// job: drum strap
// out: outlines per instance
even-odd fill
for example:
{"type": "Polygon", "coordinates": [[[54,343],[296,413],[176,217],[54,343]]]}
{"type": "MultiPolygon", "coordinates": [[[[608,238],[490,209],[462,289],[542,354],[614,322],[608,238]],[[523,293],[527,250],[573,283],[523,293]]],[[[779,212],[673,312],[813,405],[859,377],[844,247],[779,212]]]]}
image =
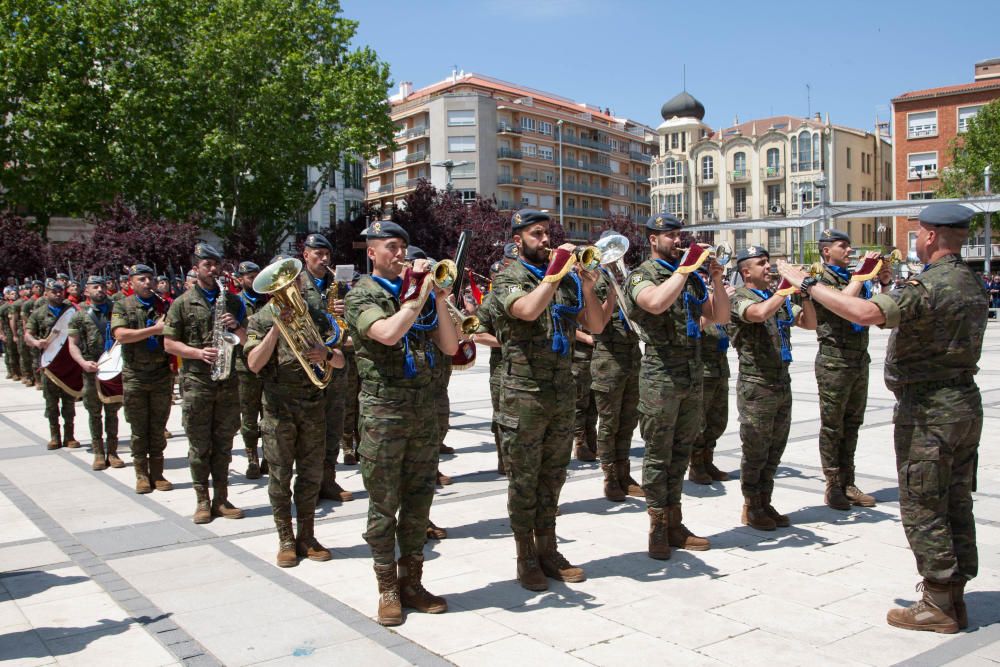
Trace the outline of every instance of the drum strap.
{"type": "Polygon", "coordinates": [[[111,333],[110,322],[106,315],[96,306],[92,306],[88,309],[88,313],[98,330],[102,332],[104,340],[104,352],[106,352],[113,346],[113,341],[111,333]]]}

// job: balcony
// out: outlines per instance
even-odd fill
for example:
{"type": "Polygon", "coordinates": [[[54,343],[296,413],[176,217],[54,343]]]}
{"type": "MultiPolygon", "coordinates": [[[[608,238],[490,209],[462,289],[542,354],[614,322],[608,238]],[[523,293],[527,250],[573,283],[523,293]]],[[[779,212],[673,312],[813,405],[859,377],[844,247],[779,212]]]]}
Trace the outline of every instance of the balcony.
{"type": "Polygon", "coordinates": [[[428,129],[426,125],[422,125],[407,129],[398,131],[394,136],[397,142],[404,143],[427,135],[428,129]]]}
{"type": "Polygon", "coordinates": [[[497,183],[499,185],[513,185],[519,183],[519,179],[517,179],[511,175],[507,174],[502,174],[498,176],[497,183]]]}
{"type": "MultiPolygon", "coordinates": [[[[564,191],[588,194],[592,194],[605,197],[610,197],[612,193],[611,189],[596,185],[577,183],[572,183],[568,182],[563,184],[563,189],[564,191]]],[[[559,185],[553,184],[557,187],[559,185]]]]}
{"type": "Polygon", "coordinates": [[[508,133],[521,134],[523,130],[519,127],[516,127],[512,125],[505,122],[499,122],[497,128],[497,133],[508,133]]]}
{"type": "Polygon", "coordinates": [[[499,200],[497,205],[499,210],[512,210],[516,208],[513,202],[506,200],[499,200]]]}
{"type": "Polygon", "coordinates": [[[742,207],[730,207],[728,210],[728,220],[746,219],[750,217],[749,210],[746,206],[742,207]]]}
{"type": "Polygon", "coordinates": [[[610,144],[593,140],[591,139],[569,134],[563,134],[562,139],[563,143],[575,145],[601,151],[609,152],[613,149],[610,144]]]}
{"type": "Polygon", "coordinates": [[[609,213],[603,209],[586,208],[570,206],[563,206],[563,216],[585,217],[601,219],[606,219],[609,213]]]}
{"type": "Polygon", "coordinates": [[[912,168],[908,170],[908,180],[920,180],[924,179],[937,178],[938,175],[936,166],[932,168],[928,168],[916,169],[912,168]]]}
{"type": "Polygon", "coordinates": [[[499,148],[498,151],[498,159],[523,159],[523,155],[522,151],[513,149],[505,148],[499,148]]]}
{"type": "Polygon", "coordinates": [[[745,183],[750,181],[750,173],[748,169],[738,169],[736,170],[732,170],[728,172],[728,183],[745,183]]]}
{"type": "Polygon", "coordinates": [[[700,209],[697,211],[697,215],[696,219],[700,222],[718,221],[718,212],[713,208],[707,208],[705,209],[700,209]]]}
{"type": "Polygon", "coordinates": [[[388,169],[392,167],[393,163],[391,159],[375,163],[369,163],[370,169],[374,172],[380,171],[388,169]]]}
{"type": "Polygon", "coordinates": [[[713,187],[717,185],[719,181],[716,173],[705,174],[704,172],[699,172],[697,175],[697,187],[713,187]]]}
{"type": "Polygon", "coordinates": [[[821,169],[821,163],[818,159],[811,162],[807,161],[792,162],[791,168],[791,172],[795,173],[811,171],[817,171],[821,169]]]}
{"type": "Polygon", "coordinates": [[[907,139],[930,137],[937,136],[938,133],[937,124],[929,124],[927,125],[913,126],[908,129],[907,139]]]}
{"type": "Polygon", "coordinates": [[[649,175],[637,174],[630,175],[633,182],[646,184],[649,183],[650,179],[649,175]]]}
{"type": "Polygon", "coordinates": [[[422,150],[420,151],[416,151],[408,154],[405,159],[405,162],[410,164],[415,163],[426,161],[428,158],[427,152],[422,150]]]}
{"type": "Polygon", "coordinates": [[[658,177],[649,180],[651,186],[656,186],[687,185],[688,179],[684,173],[672,176],[658,177]]]}
{"type": "Polygon", "coordinates": [[[651,164],[653,161],[653,157],[636,151],[629,151],[629,155],[631,159],[641,161],[647,164],[651,164]]]}
{"type": "MultiPolygon", "coordinates": [[[[562,166],[565,168],[570,168],[593,172],[608,175],[612,174],[610,166],[606,165],[588,162],[581,160],[567,158],[562,160],[562,166]]],[[[555,159],[556,164],[560,163],[559,159],[555,159]]]]}
{"type": "Polygon", "coordinates": [[[783,166],[769,166],[761,168],[761,176],[762,180],[766,180],[783,179],[785,175],[783,166]]]}
{"type": "Polygon", "coordinates": [[[380,186],[377,192],[381,194],[387,193],[391,193],[394,191],[394,187],[392,183],[388,183],[380,186]]]}
{"type": "Polygon", "coordinates": [[[783,217],[787,215],[785,206],[784,206],[783,202],[777,201],[779,202],[773,202],[766,204],[761,204],[759,213],[759,217],[764,218],[779,217],[783,217]]]}
{"type": "Polygon", "coordinates": [[[651,200],[649,196],[639,195],[631,195],[631,201],[635,203],[647,205],[651,205],[651,200]]]}

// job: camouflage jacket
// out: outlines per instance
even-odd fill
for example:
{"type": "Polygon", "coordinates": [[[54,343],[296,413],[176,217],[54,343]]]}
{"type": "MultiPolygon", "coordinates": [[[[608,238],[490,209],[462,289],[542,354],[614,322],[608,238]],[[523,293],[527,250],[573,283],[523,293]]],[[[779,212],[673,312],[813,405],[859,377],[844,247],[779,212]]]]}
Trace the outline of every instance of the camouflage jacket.
{"type": "MultiPolygon", "coordinates": [[[[601,333],[594,334],[595,346],[595,351],[612,349],[621,346],[630,349],[638,346],[639,338],[637,334],[628,327],[622,315],[622,309],[629,307],[628,303],[617,303],[618,307],[611,317],[610,321],[601,333]]],[[[611,278],[602,270],[593,290],[602,303],[606,302],[612,290],[610,282],[611,278]]]]}
{"type": "MultiPolygon", "coordinates": [[[[267,304],[267,299],[266,295],[258,295],[255,297],[249,294],[246,290],[243,290],[237,295],[243,304],[247,320],[262,309],[267,304]]],[[[246,350],[246,346],[242,346],[236,351],[235,358],[235,367],[237,372],[248,373],[245,358],[246,350]]]]}
{"type": "MultiPolygon", "coordinates": [[[[124,374],[140,381],[153,382],[160,380],[170,372],[169,357],[164,350],[162,336],[155,336],[147,339],[122,345],[122,353],[124,365],[124,374]]],[[[145,303],[134,294],[113,302],[111,322],[112,333],[119,328],[134,330],[143,329],[153,325],[165,313],[164,306],[153,296],[145,303]]]]}
{"type": "Polygon", "coordinates": [[[660,285],[673,275],[674,269],[654,259],[649,259],[641,264],[630,274],[626,291],[629,315],[643,330],[647,338],[647,356],[650,348],[668,348],[670,356],[675,360],[700,359],[700,337],[687,335],[688,323],[692,322],[698,327],[702,312],[702,304],[708,293],[704,282],[694,272],[688,276],[684,289],[673,304],[663,313],[656,315],[649,313],[638,306],[635,298],[644,289],[660,285]]]}
{"type": "MultiPolygon", "coordinates": [[[[496,336],[496,320],[499,315],[499,302],[495,289],[487,293],[475,314],[479,320],[480,326],[476,333],[485,333],[496,336]]],[[[499,366],[502,359],[502,349],[499,347],[490,347],[490,354],[489,365],[491,372],[499,366]]]]}
{"type": "MultiPolygon", "coordinates": [[[[817,320],[816,334],[819,344],[819,354],[842,359],[848,362],[868,363],[870,359],[867,352],[869,341],[868,327],[855,331],[852,323],[838,316],[820,304],[814,302],[817,320]]],[[[841,291],[850,283],[829,268],[825,266],[823,274],[819,278],[820,283],[841,291]]]]}
{"type": "MultiPolygon", "coordinates": [[[[744,286],[738,288],[731,300],[731,311],[733,335],[732,342],[738,352],[740,379],[761,384],[789,383],[788,362],[782,359],[782,335],[790,335],[790,330],[782,334],[779,320],[786,321],[791,320],[786,327],[793,326],[802,308],[792,303],[790,299],[786,299],[774,316],[761,323],[750,322],[744,318],[746,309],[766,299],[744,286]]],[[[786,340],[787,348],[791,352],[791,342],[786,340]]]]}
{"type": "Polygon", "coordinates": [[[701,352],[705,378],[720,378],[725,379],[730,377],[730,371],[727,352],[729,346],[731,325],[723,325],[713,324],[703,329],[702,350],[701,352]]]}
{"type": "MultiPolygon", "coordinates": [[[[318,397],[322,391],[312,383],[283,335],[279,335],[274,351],[268,361],[258,374],[262,381],[273,389],[307,391],[312,399],[318,397]]],[[[247,338],[243,351],[248,354],[261,343],[274,324],[276,305],[266,305],[250,316],[247,327],[247,338]]],[[[314,308],[310,308],[311,318],[321,336],[328,335],[329,325],[325,316],[314,308]]]]}
{"type": "Polygon", "coordinates": [[[32,296],[22,302],[19,308],[19,321],[22,332],[26,330],[28,321],[30,316],[40,301],[43,302],[46,300],[32,296]]]}
{"type": "Polygon", "coordinates": [[[8,317],[8,313],[13,302],[5,300],[0,305],[0,328],[7,337],[9,343],[12,332],[10,321],[8,317]]]}
{"type": "Polygon", "coordinates": [[[934,261],[920,274],[906,281],[902,288],[873,297],[872,301],[885,315],[884,327],[894,329],[889,341],[884,372],[886,385],[896,394],[899,401],[895,417],[897,424],[928,423],[951,423],[982,416],[980,398],[972,377],[977,373],[988,317],[987,293],[968,265],[956,254],[934,261]]]}
{"type": "Polygon", "coordinates": [[[47,337],[58,319],[67,309],[71,310],[75,310],[72,304],[67,300],[63,301],[55,313],[54,313],[46,298],[43,303],[33,310],[27,320],[26,329],[35,339],[40,340],[47,337]]]}
{"type": "MultiPolygon", "coordinates": [[[[212,346],[215,320],[215,299],[210,304],[201,287],[196,286],[176,299],[170,307],[166,318],[163,334],[193,348],[204,348],[212,346]]],[[[222,288],[221,294],[215,298],[225,298],[225,311],[236,319],[237,327],[245,327],[247,322],[245,306],[238,296],[222,288]]],[[[211,373],[211,365],[199,359],[184,359],[184,373],[208,378],[211,373]]]]}
{"type": "Polygon", "coordinates": [[[73,318],[70,324],[69,334],[77,336],[78,346],[84,359],[88,361],[96,362],[110,344],[110,323],[112,303],[106,300],[107,309],[106,314],[94,304],[86,304],[73,318]]]}

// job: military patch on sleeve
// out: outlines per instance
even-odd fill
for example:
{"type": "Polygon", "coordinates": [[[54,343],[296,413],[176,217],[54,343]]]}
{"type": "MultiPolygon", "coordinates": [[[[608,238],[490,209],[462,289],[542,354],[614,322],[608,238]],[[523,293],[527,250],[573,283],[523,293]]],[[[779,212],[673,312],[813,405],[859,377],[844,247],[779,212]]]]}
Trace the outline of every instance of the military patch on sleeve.
{"type": "Polygon", "coordinates": [[[631,285],[634,286],[638,285],[643,280],[643,276],[639,273],[635,273],[631,276],[630,281],[631,285]]]}
{"type": "Polygon", "coordinates": [[[907,280],[905,284],[916,286],[920,285],[919,281],[913,280],[907,280]]]}
{"type": "Polygon", "coordinates": [[[521,290],[520,289],[517,285],[510,285],[508,288],[508,292],[512,294],[517,292],[521,290]]]}

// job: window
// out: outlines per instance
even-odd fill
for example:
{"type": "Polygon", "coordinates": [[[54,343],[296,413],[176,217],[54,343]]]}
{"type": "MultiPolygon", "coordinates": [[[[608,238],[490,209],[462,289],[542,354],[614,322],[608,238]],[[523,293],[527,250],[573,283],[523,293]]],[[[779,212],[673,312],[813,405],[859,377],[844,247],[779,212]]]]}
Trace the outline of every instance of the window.
{"type": "Polygon", "coordinates": [[[379,190],[380,184],[378,179],[368,181],[368,193],[377,193],[379,190]]]}
{"type": "Polygon", "coordinates": [[[460,197],[462,203],[471,203],[475,200],[477,195],[475,189],[459,189],[461,190],[456,190],[456,194],[460,197]]]}
{"type": "Polygon", "coordinates": [[[819,202],[819,194],[817,190],[810,181],[794,186],[796,196],[792,202],[792,209],[796,210],[801,206],[803,210],[808,210],[816,206],[819,202]]]}
{"type": "Polygon", "coordinates": [[[678,149],[680,145],[680,133],[674,133],[670,134],[670,149],[674,150],[678,149]]]}
{"type": "Polygon", "coordinates": [[[969,123],[979,112],[983,105],[975,105],[977,106],[961,107],[958,108],[958,132],[963,133],[967,131],[969,123]]]}
{"type": "Polygon", "coordinates": [[[771,148],[767,150],[766,155],[767,175],[771,176],[779,174],[781,164],[780,161],[780,152],[778,148],[771,148]]]}
{"type": "Polygon", "coordinates": [[[405,161],[408,150],[405,146],[398,150],[393,153],[393,161],[398,163],[405,161]]]}
{"type": "Polygon", "coordinates": [[[734,155],[733,168],[733,174],[734,178],[744,178],[747,176],[746,153],[742,152],[739,152],[734,155]]]}
{"type": "Polygon", "coordinates": [[[812,156],[811,145],[811,134],[804,132],[799,135],[799,157],[798,162],[799,170],[807,170],[811,169],[812,156]]]}
{"type": "Polygon", "coordinates": [[[912,113],[907,115],[908,130],[907,135],[908,138],[915,138],[933,136],[937,135],[938,131],[937,124],[937,111],[928,111],[924,112],[912,113]]]}
{"type": "Polygon", "coordinates": [[[522,196],[522,203],[536,207],[537,207],[538,203],[538,196],[536,193],[526,192],[522,196]]]}
{"type": "Polygon", "coordinates": [[[476,166],[474,161],[468,161],[468,164],[454,166],[452,170],[452,177],[457,178],[462,177],[466,178],[475,176],[476,166]]]}
{"type": "Polygon", "coordinates": [[[784,253],[783,230],[779,229],[768,229],[768,236],[767,249],[769,253],[780,254],[784,253]]]}
{"type": "Polygon", "coordinates": [[[521,121],[521,127],[525,130],[530,131],[534,131],[536,128],[536,123],[535,119],[527,116],[522,116],[521,121]]]}
{"type": "Polygon", "coordinates": [[[544,121],[540,121],[538,124],[538,130],[540,134],[547,135],[553,135],[553,127],[552,123],[544,121]]]}
{"type": "Polygon", "coordinates": [[[449,152],[474,152],[476,149],[475,136],[450,136],[448,139],[448,148],[449,152]]]}
{"type": "Polygon", "coordinates": [[[397,188],[405,186],[407,181],[407,174],[405,170],[399,171],[394,174],[394,184],[397,188]]]}
{"type": "MultiPolygon", "coordinates": [[[[846,147],[846,168],[851,170],[852,166],[852,151],[850,147],[846,147]]],[[[850,199],[850,197],[847,198],[850,199]]]]}
{"type": "Polygon", "coordinates": [[[714,158],[711,156],[704,156],[701,161],[701,167],[702,179],[705,181],[712,181],[714,178],[714,158]]]}
{"type": "Polygon", "coordinates": [[[737,252],[744,249],[747,247],[747,230],[734,230],[734,242],[735,248],[733,249],[737,252]]]}
{"type": "Polygon", "coordinates": [[[912,153],[907,155],[908,171],[908,179],[913,179],[932,178],[937,176],[937,152],[928,152],[926,153],[912,153]]]}
{"type": "Polygon", "coordinates": [[[544,209],[551,209],[555,208],[555,197],[552,195],[541,195],[539,198],[539,206],[544,209]]]}
{"type": "Polygon", "coordinates": [[[846,186],[846,200],[849,201],[853,201],[852,184],[848,183],[846,186]]]}
{"type": "Polygon", "coordinates": [[[549,146],[539,145],[538,150],[538,156],[543,159],[549,160],[553,160],[553,149],[549,146]]]}
{"type": "Polygon", "coordinates": [[[541,171],[540,174],[541,181],[545,183],[551,184],[555,184],[555,179],[554,172],[548,171],[541,171]]]}
{"type": "Polygon", "coordinates": [[[781,185],[768,185],[767,190],[767,198],[768,212],[774,214],[779,213],[781,208],[781,185]]]}
{"type": "Polygon", "coordinates": [[[908,193],[908,200],[918,200],[933,199],[934,191],[922,191],[920,192],[912,192],[908,193]]]}
{"type": "Polygon", "coordinates": [[[448,110],[448,126],[475,126],[475,110],[471,109],[466,110],[448,110]]]}
{"type": "Polygon", "coordinates": [[[682,194],[667,194],[665,197],[665,210],[673,214],[678,215],[683,214],[685,208],[684,203],[684,195],[682,194]]]}
{"type": "Polygon", "coordinates": [[[744,214],[747,212],[746,189],[741,187],[733,189],[734,213],[739,214],[744,214]]]}
{"type": "Polygon", "coordinates": [[[707,190],[701,192],[701,208],[702,216],[706,218],[710,218],[714,217],[714,194],[711,190],[707,190]]]}
{"type": "Polygon", "coordinates": [[[530,157],[536,157],[538,154],[538,147],[536,144],[528,143],[522,143],[522,151],[525,156],[530,157]]]}

